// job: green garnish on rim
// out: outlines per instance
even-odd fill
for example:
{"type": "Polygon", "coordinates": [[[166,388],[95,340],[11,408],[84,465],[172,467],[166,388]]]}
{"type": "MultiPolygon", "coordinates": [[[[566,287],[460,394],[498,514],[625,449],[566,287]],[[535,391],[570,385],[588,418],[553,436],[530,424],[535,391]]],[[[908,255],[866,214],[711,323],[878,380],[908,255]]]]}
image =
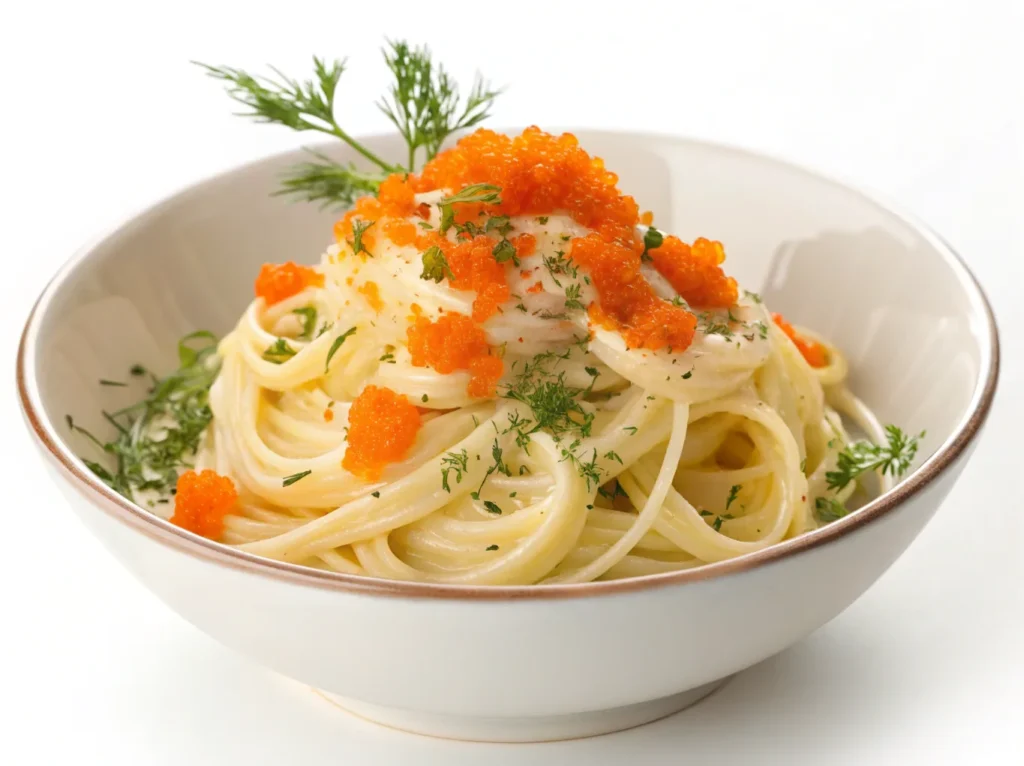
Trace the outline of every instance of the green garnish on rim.
{"type": "MultiPolygon", "coordinates": [[[[112,440],[103,442],[68,416],[66,421],[70,429],[87,437],[108,459],[113,458],[114,468],[109,468],[99,462],[83,459],[93,473],[120,494],[134,501],[135,493],[150,491],[164,495],[174,492],[180,469],[189,469],[201,443],[204,432],[213,417],[209,402],[209,390],[219,370],[220,362],[216,353],[217,339],[212,333],[201,331],[185,336],[178,343],[179,368],[163,379],[152,378],[152,386],[143,400],[111,413],[103,412],[103,416],[116,430],[112,440]]],[[[147,372],[141,365],[134,365],[130,371],[135,379],[147,372]]]]}

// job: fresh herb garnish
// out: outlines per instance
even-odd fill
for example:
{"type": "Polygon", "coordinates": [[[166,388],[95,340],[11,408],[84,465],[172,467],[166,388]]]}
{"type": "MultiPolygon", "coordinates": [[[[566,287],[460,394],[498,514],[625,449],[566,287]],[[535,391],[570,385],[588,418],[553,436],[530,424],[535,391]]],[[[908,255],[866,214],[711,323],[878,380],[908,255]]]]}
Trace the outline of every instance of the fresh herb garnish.
{"type": "Polygon", "coordinates": [[[304,471],[285,477],[282,481],[282,487],[289,487],[312,473],[312,469],[304,471]]]}
{"type": "Polygon", "coordinates": [[[495,551],[499,549],[499,546],[496,544],[492,544],[488,546],[487,545],[486,551],[495,551]]]}
{"type": "Polygon", "coordinates": [[[353,255],[357,255],[361,252],[365,252],[367,255],[372,257],[372,253],[366,248],[362,240],[363,236],[368,229],[375,225],[376,221],[365,221],[361,219],[354,219],[352,223],[353,231],[353,240],[345,240],[352,250],[353,255]]]}
{"type": "Polygon", "coordinates": [[[837,520],[850,513],[843,504],[834,499],[823,497],[817,497],[815,501],[815,508],[816,514],[821,521],[828,522],[837,520]]]}
{"type": "Polygon", "coordinates": [[[582,286],[578,283],[574,283],[565,288],[565,293],[566,297],[564,306],[567,310],[574,309],[583,310],[585,307],[580,299],[582,286]]]}
{"type": "Polygon", "coordinates": [[[127,387],[127,383],[116,381],[104,379],[100,379],[99,384],[103,386],[122,387],[127,387]]]}
{"type": "MultiPolygon", "coordinates": [[[[83,461],[98,477],[123,496],[134,501],[134,492],[151,491],[167,494],[173,491],[177,482],[179,469],[189,468],[212,416],[208,400],[208,392],[219,370],[216,337],[211,333],[202,331],[183,337],[178,346],[179,368],[171,375],[155,381],[144,399],[112,413],[102,413],[116,431],[112,441],[102,442],[90,432],[77,425],[69,415],[66,419],[69,428],[84,435],[103,452],[114,459],[115,467],[111,470],[91,460],[83,461]]],[[[140,364],[132,367],[132,374],[139,377],[147,372],[140,364]]]]}
{"type": "Polygon", "coordinates": [[[291,168],[278,193],[331,206],[350,207],[358,196],[377,191],[381,182],[391,173],[413,171],[418,150],[422,150],[427,161],[436,155],[445,139],[453,132],[474,126],[487,118],[494,100],[500,92],[477,77],[465,102],[461,103],[456,84],[440,64],[434,64],[428,48],[410,48],[406,42],[390,42],[383,55],[394,80],[388,95],[377,104],[398,129],[407,144],[407,165],[403,167],[387,162],[344,130],[335,119],[335,92],[346,65],[344,60],[329,61],[314,57],[314,78],[304,81],[293,79],[273,68],[274,77],[254,76],[232,67],[216,67],[196,62],[212,77],[226,83],[229,96],[248,110],[240,114],[258,122],[282,125],[298,131],[316,131],[340,139],[377,168],[371,172],[361,171],[352,163],[342,164],[319,152],[307,150],[314,160],[291,168]]]}
{"type": "Polygon", "coordinates": [[[421,278],[439,283],[446,277],[450,280],[454,280],[454,275],[451,270],[444,254],[438,245],[433,245],[424,252],[422,256],[423,270],[422,268],[421,278]]]}
{"type": "Polygon", "coordinates": [[[725,505],[725,509],[728,510],[733,502],[737,499],[738,494],[742,487],[742,485],[734,485],[730,487],[730,488],[725,505]]]}
{"type": "Polygon", "coordinates": [[[335,354],[341,347],[348,337],[349,337],[355,333],[357,329],[356,327],[351,327],[341,335],[335,339],[330,348],[325,361],[325,369],[324,374],[327,374],[331,360],[335,354]]]}
{"type": "Polygon", "coordinates": [[[134,364],[130,369],[130,374],[135,377],[140,377],[145,375],[147,371],[143,365],[139,364],[134,364]]]}
{"type": "Polygon", "coordinates": [[[262,357],[264,360],[275,364],[282,364],[291,358],[296,355],[297,351],[290,346],[284,338],[278,338],[273,345],[269,347],[263,352],[262,357]]]}
{"type": "Polygon", "coordinates": [[[889,425],[885,427],[887,445],[878,445],[865,441],[860,441],[849,444],[838,454],[836,470],[825,473],[827,484],[830,490],[840,491],[864,472],[880,470],[883,475],[889,474],[895,477],[902,476],[909,468],[917,452],[919,439],[925,436],[924,430],[916,436],[909,436],[896,426],[889,425]]]}
{"type": "Polygon", "coordinates": [[[442,487],[445,491],[450,493],[449,477],[450,471],[455,471],[456,475],[456,483],[461,483],[464,474],[468,469],[468,455],[465,448],[459,453],[449,452],[441,459],[442,471],[442,487]]]}
{"type": "Polygon", "coordinates": [[[493,514],[500,515],[502,514],[502,509],[495,503],[491,501],[487,500],[482,502],[487,511],[493,514]]]}
{"type": "Polygon", "coordinates": [[[442,198],[438,203],[438,207],[441,212],[440,229],[441,233],[445,233],[455,223],[455,216],[454,205],[464,203],[501,204],[500,187],[490,184],[481,183],[468,185],[454,195],[442,198]]]}
{"type": "Polygon", "coordinates": [[[316,308],[312,306],[309,306],[297,309],[294,309],[292,313],[302,318],[302,332],[297,336],[299,340],[312,340],[314,331],[316,327],[317,317],[318,313],[316,308]]]}
{"type": "Polygon", "coordinates": [[[492,250],[492,255],[499,264],[511,260],[517,268],[520,264],[515,248],[511,241],[507,239],[502,239],[496,244],[492,250]]]}
{"type": "Polygon", "coordinates": [[[660,247],[663,244],[664,234],[653,227],[649,227],[644,235],[643,240],[644,248],[641,257],[641,261],[649,261],[653,260],[649,253],[650,250],[660,247]]]}

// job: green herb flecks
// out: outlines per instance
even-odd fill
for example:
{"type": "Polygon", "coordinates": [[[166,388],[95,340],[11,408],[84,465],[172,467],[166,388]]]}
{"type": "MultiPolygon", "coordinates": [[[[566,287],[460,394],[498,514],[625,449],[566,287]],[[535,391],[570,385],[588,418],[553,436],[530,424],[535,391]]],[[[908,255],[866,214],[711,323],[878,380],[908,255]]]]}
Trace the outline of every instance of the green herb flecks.
{"type": "Polygon", "coordinates": [[[441,461],[442,487],[446,492],[451,492],[449,481],[450,473],[454,471],[456,483],[461,483],[464,473],[468,471],[468,456],[467,452],[464,448],[460,453],[450,452],[443,456],[441,461]]]}
{"type": "Polygon", "coordinates": [[[296,355],[297,351],[290,346],[284,338],[278,338],[275,342],[263,352],[262,357],[264,360],[275,364],[282,364],[296,355]]]}
{"type": "Polygon", "coordinates": [[[500,187],[490,184],[481,183],[468,185],[454,195],[442,198],[437,204],[441,213],[440,228],[441,233],[444,233],[455,224],[455,214],[454,205],[470,203],[487,204],[501,204],[500,187]]]}
{"type": "Polygon", "coordinates": [[[324,374],[326,375],[329,370],[329,366],[332,359],[335,354],[341,347],[345,343],[346,339],[355,333],[357,329],[356,327],[351,327],[341,335],[334,340],[328,352],[325,362],[324,374]]]}
{"type": "Polygon", "coordinates": [[[353,255],[358,255],[361,251],[372,257],[373,254],[366,248],[362,240],[366,231],[375,225],[376,221],[365,221],[361,219],[354,219],[352,223],[353,231],[353,236],[352,240],[345,240],[352,250],[353,255]]]}
{"type": "MultiPolygon", "coordinates": [[[[135,500],[135,493],[152,492],[167,495],[174,491],[180,470],[191,468],[205,431],[212,418],[208,394],[221,364],[216,353],[217,339],[212,333],[201,331],[185,336],[178,344],[179,368],[169,376],[154,381],[145,398],[112,413],[103,412],[103,416],[115,429],[112,441],[104,442],[74,422],[69,415],[66,420],[70,429],[87,437],[114,465],[108,468],[96,461],[85,460],[86,465],[110,487],[130,500],[135,500]]],[[[131,368],[133,377],[140,377],[147,372],[140,364],[131,368]]]]}
{"type": "Polygon", "coordinates": [[[318,314],[317,309],[313,306],[308,306],[299,309],[295,309],[292,313],[300,317],[302,322],[302,329],[297,339],[307,341],[312,340],[316,327],[318,314]]]}
{"type": "Polygon", "coordinates": [[[312,470],[310,469],[285,477],[282,481],[282,487],[289,487],[312,473],[312,470]]]}
{"type": "Polygon", "coordinates": [[[651,261],[653,260],[649,253],[650,250],[660,247],[663,243],[664,237],[663,233],[652,227],[648,227],[643,239],[644,248],[641,257],[641,261],[651,261]]]}
{"type": "Polygon", "coordinates": [[[422,261],[423,267],[421,275],[421,279],[430,280],[439,283],[447,277],[450,281],[454,279],[454,275],[451,270],[443,252],[438,245],[433,245],[424,252],[422,256],[422,261]]]}

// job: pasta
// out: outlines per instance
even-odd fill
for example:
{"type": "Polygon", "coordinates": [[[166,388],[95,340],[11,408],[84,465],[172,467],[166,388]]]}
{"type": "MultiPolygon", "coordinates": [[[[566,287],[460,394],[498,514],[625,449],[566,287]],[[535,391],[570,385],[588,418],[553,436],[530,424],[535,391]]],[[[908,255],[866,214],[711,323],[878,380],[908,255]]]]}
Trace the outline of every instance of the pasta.
{"type": "MultiPolygon", "coordinates": [[[[219,369],[208,395],[213,417],[183,486],[211,473],[230,479],[237,493],[222,511],[221,542],[262,556],[340,572],[385,578],[476,585],[574,583],[687,569],[756,551],[817,527],[829,511],[853,501],[859,483],[834,479],[852,442],[843,419],[880,444],[886,437],[873,415],[846,387],[847,365],[840,351],[806,329],[792,327],[722,272],[723,247],[706,239],[687,244],[659,231],[616,186],[616,178],[567,137],[531,129],[512,139],[480,129],[431,161],[419,176],[392,176],[344,217],[318,266],[267,265],[257,281],[257,296],[216,350],[219,369]]],[[[177,507],[172,520],[181,524],[189,509],[177,507]]]]}

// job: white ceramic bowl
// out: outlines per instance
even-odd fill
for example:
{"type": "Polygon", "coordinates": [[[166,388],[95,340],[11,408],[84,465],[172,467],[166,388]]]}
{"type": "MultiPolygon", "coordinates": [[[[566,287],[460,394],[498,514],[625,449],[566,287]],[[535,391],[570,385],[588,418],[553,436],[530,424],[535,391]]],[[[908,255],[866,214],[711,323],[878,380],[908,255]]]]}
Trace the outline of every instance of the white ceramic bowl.
{"type": "MultiPolygon", "coordinates": [[[[18,357],[18,384],[26,418],[58,483],[83,521],[133,574],[182,616],[218,640],[267,666],[320,690],[357,714],[400,728],[448,737],[494,740],[538,740],[590,735],[651,721],[699,699],[731,675],[792,645],[840,613],[887,569],[920,531],[958,478],[992,402],[998,371],[997,334],[990,308],[967,268],[935,234],[858,192],[798,168],[742,151],[663,136],[579,131],[581,144],[620,174],[621,183],[664,228],[688,239],[703,235],[725,242],[728,271],[787,317],[832,337],[850,358],[853,387],[884,421],[927,432],[917,469],[894,490],[827,528],[752,555],[684,572],[613,582],[549,587],[463,587],[399,583],[317,571],[254,557],[192,535],[123,500],[91,475],[69,446],[65,415],[102,431],[99,411],[123,404],[121,390],[97,385],[139,361],[157,370],[172,369],[177,338],[196,329],[228,331],[249,300],[259,264],[290,259],[314,263],[331,238],[333,215],[268,196],[281,170],[298,159],[296,152],[272,157],[199,183],[132,219],[70,261],[49,284],[28,321],[18,357]]],[[[397,136],[367,139],[368,145],[383,156],[400,156],[397,136]]]]}

